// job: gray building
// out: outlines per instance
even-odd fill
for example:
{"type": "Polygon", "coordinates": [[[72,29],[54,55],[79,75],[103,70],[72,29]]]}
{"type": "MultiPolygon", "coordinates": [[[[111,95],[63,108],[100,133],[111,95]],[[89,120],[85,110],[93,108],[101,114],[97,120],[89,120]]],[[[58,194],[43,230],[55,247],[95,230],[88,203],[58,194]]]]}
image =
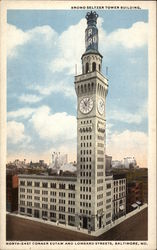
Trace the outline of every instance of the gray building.
{"type": "MultiPolygon", "coordinates": [[[[98,44],[97,13],[92,11],[87,13],[86,17],[87,21],[87,27],[85,31],[85,40],[86,48],[85,52],[82,56],[82,74],[75,76],[75,89],[77,97],[77,178],[30,176],[19,176],[19,213],[49,220],[55,221],[58,223],[72,224],[78,228],[82,228],[94,231],[101,229],[110,224],[115,217],[114,213],[118,211],[115,209],[114,190],[114,181],[112,175],[106,175],[105,162],[105,144],[106,132],[105,105],[108,88],[108,79],[101,73],[102,63],[102,56],[98,50],[98,44]]],[[[123,212],[125,211],[125,196],[122,204],[124,205],[123,212]]],[[[115,191],[120,192],[119,188],[115,191]]],[[[116,185],[120,185],[119,181],[116,185]]]]}

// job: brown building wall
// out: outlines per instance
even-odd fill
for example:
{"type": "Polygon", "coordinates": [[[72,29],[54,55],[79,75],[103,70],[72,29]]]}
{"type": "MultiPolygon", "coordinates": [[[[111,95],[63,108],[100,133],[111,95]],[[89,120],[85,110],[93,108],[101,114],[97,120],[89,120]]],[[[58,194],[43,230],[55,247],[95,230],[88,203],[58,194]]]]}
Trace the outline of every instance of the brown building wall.
{"type": "Polygon", "coordinates": [[[17,211],[18,209],[18,176],[16,175],[11,174],[7,174],[6,179],[6,210],[10,212],[17,211]]]}

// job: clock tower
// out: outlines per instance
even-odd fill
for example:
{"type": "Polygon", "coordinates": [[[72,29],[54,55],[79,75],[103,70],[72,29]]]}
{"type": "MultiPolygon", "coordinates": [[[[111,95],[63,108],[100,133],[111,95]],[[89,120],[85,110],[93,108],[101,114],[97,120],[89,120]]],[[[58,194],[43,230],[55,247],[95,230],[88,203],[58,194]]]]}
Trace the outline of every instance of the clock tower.
{"type": "Polygon", "coordinates": [[[101,73],[102,61],[102,56],[98,50],[98,30],[96,25],[98,16],[96,12],[87,12],[86,18],[87,20],[87,27],[85,31],[85,45],[86,49],[84,54],[82,56],[82,74],[75,76],[75,88],[77,96],[77,167],[78,171],[77,176],[78,187],[76,201],[76,222],[77,226],[83,228],[94,231],[105,226],[105,206],[106,208],[105,199],[106,192],[105,177],[105,133],[106,135],[105,126],[105,102],[108,89],[108,79],[101,73]]]}

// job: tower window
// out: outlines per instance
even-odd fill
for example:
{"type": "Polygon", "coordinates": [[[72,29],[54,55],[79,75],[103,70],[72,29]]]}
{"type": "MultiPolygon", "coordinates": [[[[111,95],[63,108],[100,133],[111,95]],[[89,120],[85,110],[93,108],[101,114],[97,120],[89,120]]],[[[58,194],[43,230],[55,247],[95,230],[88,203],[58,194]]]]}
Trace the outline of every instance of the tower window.
{"type": "Polygon", "coordinates": [[[100,70],[100,63],[99,65],[99,72],[100,70]]]}
{"type": "Polygon", "coordinates": [[[86,63],[86,69],[85,73],[88,73],[89,71],[89,65],[90,64],[86,63]]]}
{"type": "Polygon", "coordinates": [[[96,71],[96,63],[94,61],[92,64],[92,71],[96,71]]]}

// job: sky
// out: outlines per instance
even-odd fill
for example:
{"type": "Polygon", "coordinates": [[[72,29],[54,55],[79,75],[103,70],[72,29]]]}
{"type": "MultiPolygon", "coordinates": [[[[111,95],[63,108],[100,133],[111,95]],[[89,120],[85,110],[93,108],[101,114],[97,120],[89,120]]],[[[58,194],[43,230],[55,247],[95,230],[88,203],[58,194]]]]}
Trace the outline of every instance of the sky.
{"type": "MultiPolygon", "coordinates": [[[[77,111],[76,96],[74,88],[75,65],[77,64],[77,74],[81,74],[81,57],[85,50],[85,30],[87,26],[85,16],[88,11],[82,10],[8,10],[7,15],[7,128],[7,160],[24,159],[35,161],[42,159],[49,163],[51,160],[51,153],[55,151],[68,154],[68,161],[76,161],[77,141],[76,127],[77,123],[76,117],[77,111]]],[[[125,157],[130,156],[136,157],[137,163],[140,167],[147,167],[148,121],[147,105],[148,101],[148,56],[147,52],[148,48],[148,10],[97,10],[99,16],[97,25],[99,34],[99,51],[103,56],[102,73],[106,75],[106,67],[108,67],[109,90],[106,100],[106,153],[113,156],[113,160],[121,160],[125,157]]]]}

